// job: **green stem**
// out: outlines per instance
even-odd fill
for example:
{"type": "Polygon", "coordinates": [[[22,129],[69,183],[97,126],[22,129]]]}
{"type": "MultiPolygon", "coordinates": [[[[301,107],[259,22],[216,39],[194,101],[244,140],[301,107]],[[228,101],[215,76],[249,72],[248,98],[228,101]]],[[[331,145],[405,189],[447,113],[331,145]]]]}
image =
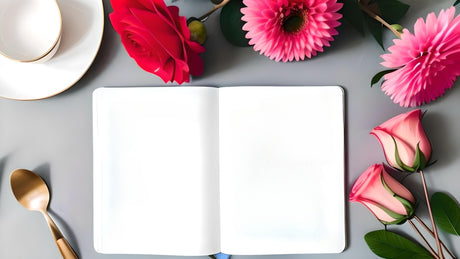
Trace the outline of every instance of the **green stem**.
{"type": "Polygon", "coordinates": [[[439,259],[439,257],[431,246],[426,239],[418,229],[412,221],[413,220],[408,220],[408,221],[412,227],[422,239],[428,247],[429,249],[429,251],[434,258],[439,259]]]}
{"type": "Polygon", "coordinates": [[[429,214],[433,230],[435,241],[436,239],[437,248],[440,259],[444,259],[444,257],[440,243],[436,225],[433,218],[429,197],[425,180],[424,174],[422,170],[419,170],[420,176],[421,174],[423,188],[424,188],[425,197],[429,214]]]}
{"type": "Polygon", "coordinates": [[[374,12],[371,10],[364,4],[359,0],[358,0],[361,9],[365,12],[372,18],[376,20],[389,29],[399,38],[401,38],[401,33],[399,32],[394,28],[378,15],[374,12]]]}
{"type": "Polygon", "coordinates": [[[199,16],[198,20],[202,21],[204,20],[213,13],[220,8],[227,4],[230,0],[224,0],[219,4],[215,5],[213,9],[212,9],[200,17],[199,16]]]}
{"type": "MultiPolygon", "coordinates": [[[[433,238],[434,236],[434,234],[432,230],[421,220],[418,216],[414,215],[414,218],[421,224],[428,233],[430,233],[433,238]]],[[[440,242],[442,246],[453,259],[457,259],[456,258],[453,254],[446,246],[442,241],[441,239],[440,242]]]]}

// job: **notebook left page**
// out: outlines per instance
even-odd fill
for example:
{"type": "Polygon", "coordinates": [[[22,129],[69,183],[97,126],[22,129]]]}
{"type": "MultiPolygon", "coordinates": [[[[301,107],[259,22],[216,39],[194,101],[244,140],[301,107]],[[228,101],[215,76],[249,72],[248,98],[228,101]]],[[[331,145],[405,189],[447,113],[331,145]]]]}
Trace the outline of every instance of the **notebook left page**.
{"type": "Polygon", "coordinates": [[[220,252],[219,242],[218,159],[218,93],[216,88],[204,87],[172,87],[134,88],[99,88],[93,94],[94,162],[94,243],[96,251],[103,253],[130,254],[196,255],[205,255],[220,252]]]}

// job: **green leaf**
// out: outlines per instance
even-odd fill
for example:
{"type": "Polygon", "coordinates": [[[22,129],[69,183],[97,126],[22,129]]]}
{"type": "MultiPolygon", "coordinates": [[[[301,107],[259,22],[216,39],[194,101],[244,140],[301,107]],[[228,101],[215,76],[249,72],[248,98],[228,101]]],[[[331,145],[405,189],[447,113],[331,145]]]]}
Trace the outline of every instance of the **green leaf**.
{"type": "Polygon", "coordinates": [[[444,231],[458,236],[460,235],[460,208],[456,201],[447,195],[441,192],[437,192],[432,195],[431,200],[431,204],[433,216],[437,225],[444,231]]]}
{"type": "Polygon", "coordinates": [[[381,47],[383,50],[384,48],[383,43],[383,39],[382,35],[383,31],[383,25],[379,22],[374,19],[368,15],[365,15],[365,20],[369,30],[374,38],[381,47]]]}
{"type": "Polygon", "coordinates": [[[453,5],[455,6],[460,3],[460,0],[457,0],[453,5]]]}
{"type": "Polygon", "coordinates": [[[432,258],[429,252],[424,248],[418,244],[413,242],[406,238],[397,234],[384,230],[378,230],[367,233],[364,238],[371,251],[377,255],[384,258],[398,259],[417,258],[417,259],[432,258]]]}
{"type": "Polygon", "coordinates": [[[364,19],[365,15],[364,14],[361,10],[359,3],[357,0],[342,0],[343,4],[344,4],[341,10],[342,13],[345,19],[359,32],[363,35],[364,35],[364,19]]]}
{"type": "Polygon", "coordinates": [[[371,80],[371,87],[375,84],[380,81],[383,76],[396,70],[397,69],[392,69],[388,70],[385,70],[380,72],[373,76],[373,78],[371,80]]]}
{"type": "Polygon", "coordinates": [[[240,10],[241,8],[246,7],[241,0],[232,0],[226,4],[222,9],[220,15],[220,26],[223,34],[227,41],[236,46],[245,47],[249,46],[249,40],[245,38],[246,32],[242,28],[245,22],[241,20],[243,15],[240,10]]]}
{"type": "Polygon", "coordinates": [[[377,0],[377,3],[380,11],[384,20],[389,23],[391,24],[398,23],[402,17],[406,14],[410,6],[401,2],[397,0],[377,0]]]}

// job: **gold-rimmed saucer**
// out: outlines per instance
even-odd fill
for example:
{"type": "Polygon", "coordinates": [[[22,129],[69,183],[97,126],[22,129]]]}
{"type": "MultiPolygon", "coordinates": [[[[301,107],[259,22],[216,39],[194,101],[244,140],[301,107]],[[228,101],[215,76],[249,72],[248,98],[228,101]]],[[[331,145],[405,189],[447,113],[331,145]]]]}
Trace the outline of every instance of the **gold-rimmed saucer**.
{"type": "Polygon", "coordinates": [[[89,68],[95,58],[101,44],[104,25],[104,13],[102,0],[58,0],[62,15],[62,30],[63,32],[59,48],[53,58],[43,63],[31,63],[17,62],[0,55],[0,97],[18,100],[34,100],[47,98],[63,92],[79,81],[89,68]]]}

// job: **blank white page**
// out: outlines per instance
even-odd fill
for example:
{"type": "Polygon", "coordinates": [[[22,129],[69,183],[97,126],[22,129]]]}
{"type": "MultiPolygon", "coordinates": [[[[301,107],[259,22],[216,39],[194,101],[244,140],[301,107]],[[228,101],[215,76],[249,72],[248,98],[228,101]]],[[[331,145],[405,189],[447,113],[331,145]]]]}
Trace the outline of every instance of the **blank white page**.
{"type": "Polygon", "coordinates": [[[103,253],[132,254],[194,255],[205,255],[219,252],[218,149],[218,93],[216,88],[181,87],[131,88],[100,88],[93,93],[94,139],[94,244],[97,251],[103,253]]]}
{"type": "Polygon", "coordinates": [[[339,87],[281,87],[233,87],[221,88],[219,93],[220,143],[221,244],[223,253],[236,254],[287,254],[310,253],[339,253],[345,248],[344,203],[344,141],[343,90],[339,87]]]}

